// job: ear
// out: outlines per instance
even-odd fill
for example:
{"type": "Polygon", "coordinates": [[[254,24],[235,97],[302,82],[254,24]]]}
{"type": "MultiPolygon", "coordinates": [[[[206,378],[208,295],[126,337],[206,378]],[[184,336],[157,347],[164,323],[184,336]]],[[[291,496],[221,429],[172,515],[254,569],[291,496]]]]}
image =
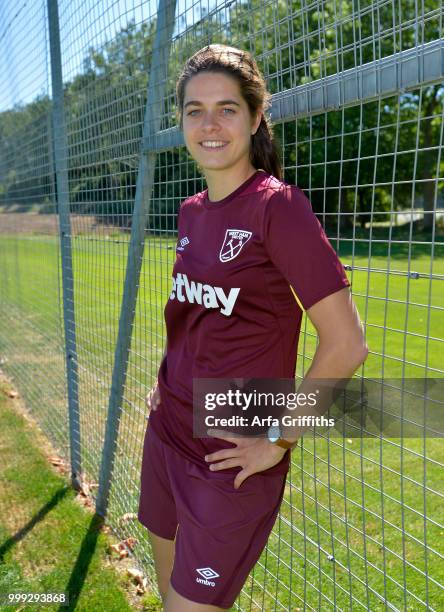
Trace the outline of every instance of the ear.
{"type": "Polygon", "coordinates": [[[261,122],[263,113],[262,109],[260,109],[257,114],[252,126],[252,135],[254,135],[257,131],[261,122]]]}

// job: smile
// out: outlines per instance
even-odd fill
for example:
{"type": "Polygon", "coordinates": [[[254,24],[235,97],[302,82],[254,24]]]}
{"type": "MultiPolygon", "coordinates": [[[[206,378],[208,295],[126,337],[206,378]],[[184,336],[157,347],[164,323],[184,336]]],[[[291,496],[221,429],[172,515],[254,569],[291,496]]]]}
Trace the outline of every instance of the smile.
{"type": "Polygon", "coordinates": [[[218,150],[224,149],[229,143],[221,141],[204,141],[200,143],[199,143],[204,149],[209,151],[218,150]]]}

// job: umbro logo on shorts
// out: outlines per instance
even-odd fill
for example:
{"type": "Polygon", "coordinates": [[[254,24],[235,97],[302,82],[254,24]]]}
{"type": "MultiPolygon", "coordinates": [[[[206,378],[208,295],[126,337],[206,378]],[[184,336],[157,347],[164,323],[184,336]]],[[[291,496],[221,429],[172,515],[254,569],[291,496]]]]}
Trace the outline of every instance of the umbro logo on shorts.
{"type": "Polygon", "coordinates": [[[239,255],[243,247],[252,236],[252,232],[236,229],[227,229],[226,232],[223,244],[220,251],[219,258],[221,262],[225,262],[230,261],[239,255]]]}
{"type": "Polygon", "coordinates": [[[197,569],[196,570],[202,578],[197,577],[195,582],[209,586],[215,587],[215,583],[213,579],[219,577],[219,574],[209,567],[197,569]]]}
{"type": "Polygon", "coordinates": [[[221,313],[226,316],[230,316],[232,312],[241,288],[231,288],[227,296],[223,288],[189,280],[185,273],[178,273],[173,279],[173,286],[169,297],[171,300],[176,299],[181,302],[196,303],[203,306],[208,309],[213,308],[219,309],[221,313]]]}

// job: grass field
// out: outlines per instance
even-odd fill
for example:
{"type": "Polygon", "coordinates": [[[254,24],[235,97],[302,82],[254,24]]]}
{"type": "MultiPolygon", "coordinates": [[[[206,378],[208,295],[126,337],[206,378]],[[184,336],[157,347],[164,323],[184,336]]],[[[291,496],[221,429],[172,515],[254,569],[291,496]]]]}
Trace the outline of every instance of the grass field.
{"type": "MultiPolygon", "coordinates": [[[[142,596],[136,596],[136,587],[127,575],[126,568],[134,567],[134,563],[127,559],[121,563],[109,546],[118,540],[105,533],[104,524],[98,516],[82,507],[79,496],[71,487],[68,479],[48,463],[48,452],[53,458],[53,452],[37,428],[16,409],[18,399],[11,400],[6,393],[11,387],[0,380],[0,595],[19,593],[64,593],[68,595],[69,605],[56,609],[90,612],[101,610],[120,612],[135,610],[160,610],[153,595],[146,593],[142,596]]],[[[20,604],[4,606],[0,605],[1,610],[41,610],[49,607],[37,604],[20,604]]]]}
{"type": "MultiPolygon", "coordinates": [[[[437,439],[371,440],[314,439],[307,435],[302,446],[293,452],[293,463],[280,516],[268,545],[237,603],[240,609],[332,609],[407,610],[442,609],[444,581],[442,507],[443,498],[442,441],[437,439]]],[[[416,233],[413,239],[424,244],[408,244],[408,229],[394,228],[389,252],[386,228],[378,228],[371,237],[366,231],[333,243],[343,262],[355,268],[349,274],[356,303],[365,327],[370,354],[360,373],[369,378],[443,377],[442,356],[444,285],[441,278],[429,275],[444,275],[443,243],[427,244],[427,238],[416,233]],[[419,278],[409,277],[408,272],[419,272],[419,278]],[[389,267],[394,274],[383,273],[389,267]]],[[[73,239],[73,256],[80,409],[83,467],[93,481],[97,480],[124,279],[128,236],[84,236],[73,239]]],[[[59,302],[58,288],[59,272],[56,236],[0,237],[1,307],[6,316],[0,324],[0,351],[7,354],[11,365],[31,400],[34,413],[54,430],[55,424],[47,419],[52,399],[45,394],[43,383],[36,376],[52,351],[61,357],[63,349],[58,332],[59,302]]],[[[122,414],[109,517],[117,524],[123,514],[137,509],[141,446],[145,424],[143,399],[155,376],[163,347],[163,308],[169,292],[175,241],[150,238],[146,242],[122,414]]],[[[298,372],[300,376],[309,366],[317,341],[309,319],[305,319],[299,346],[298,372]]],[[[52,387],[60,384],[60,399],[65,384],[62,358],[57,367],[43,369],[52,387]]],[[[64,404],[60,401],[51,418],[60,420],[59,432],[63,432],[64,404]]],[[[130,528],[143,538],[136,523],[130,528]]]]}

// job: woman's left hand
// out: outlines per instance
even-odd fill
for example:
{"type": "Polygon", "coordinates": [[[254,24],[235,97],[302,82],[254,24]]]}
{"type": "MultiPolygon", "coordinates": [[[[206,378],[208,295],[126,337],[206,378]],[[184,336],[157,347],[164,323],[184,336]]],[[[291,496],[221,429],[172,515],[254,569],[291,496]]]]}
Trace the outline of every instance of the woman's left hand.
{"type": "Polygon", "coordinates": [[[276,465],[282,458],[285,454],[286,450],[272,443],[266,438],[248,438],[229,435],[221,435],[225,432],[216,430],[208,430],[208,436],[226,440],[236,445],[235,447],[220,450],[205,456],[205,460],[210,463],[217,460],[217,463],[211,463],[210,470],[215,471],[240,466],[243,468],[236,476],[234,483],[234,488],[238,489],[244,480],[255,473],[263,471],[276,465]]]}

